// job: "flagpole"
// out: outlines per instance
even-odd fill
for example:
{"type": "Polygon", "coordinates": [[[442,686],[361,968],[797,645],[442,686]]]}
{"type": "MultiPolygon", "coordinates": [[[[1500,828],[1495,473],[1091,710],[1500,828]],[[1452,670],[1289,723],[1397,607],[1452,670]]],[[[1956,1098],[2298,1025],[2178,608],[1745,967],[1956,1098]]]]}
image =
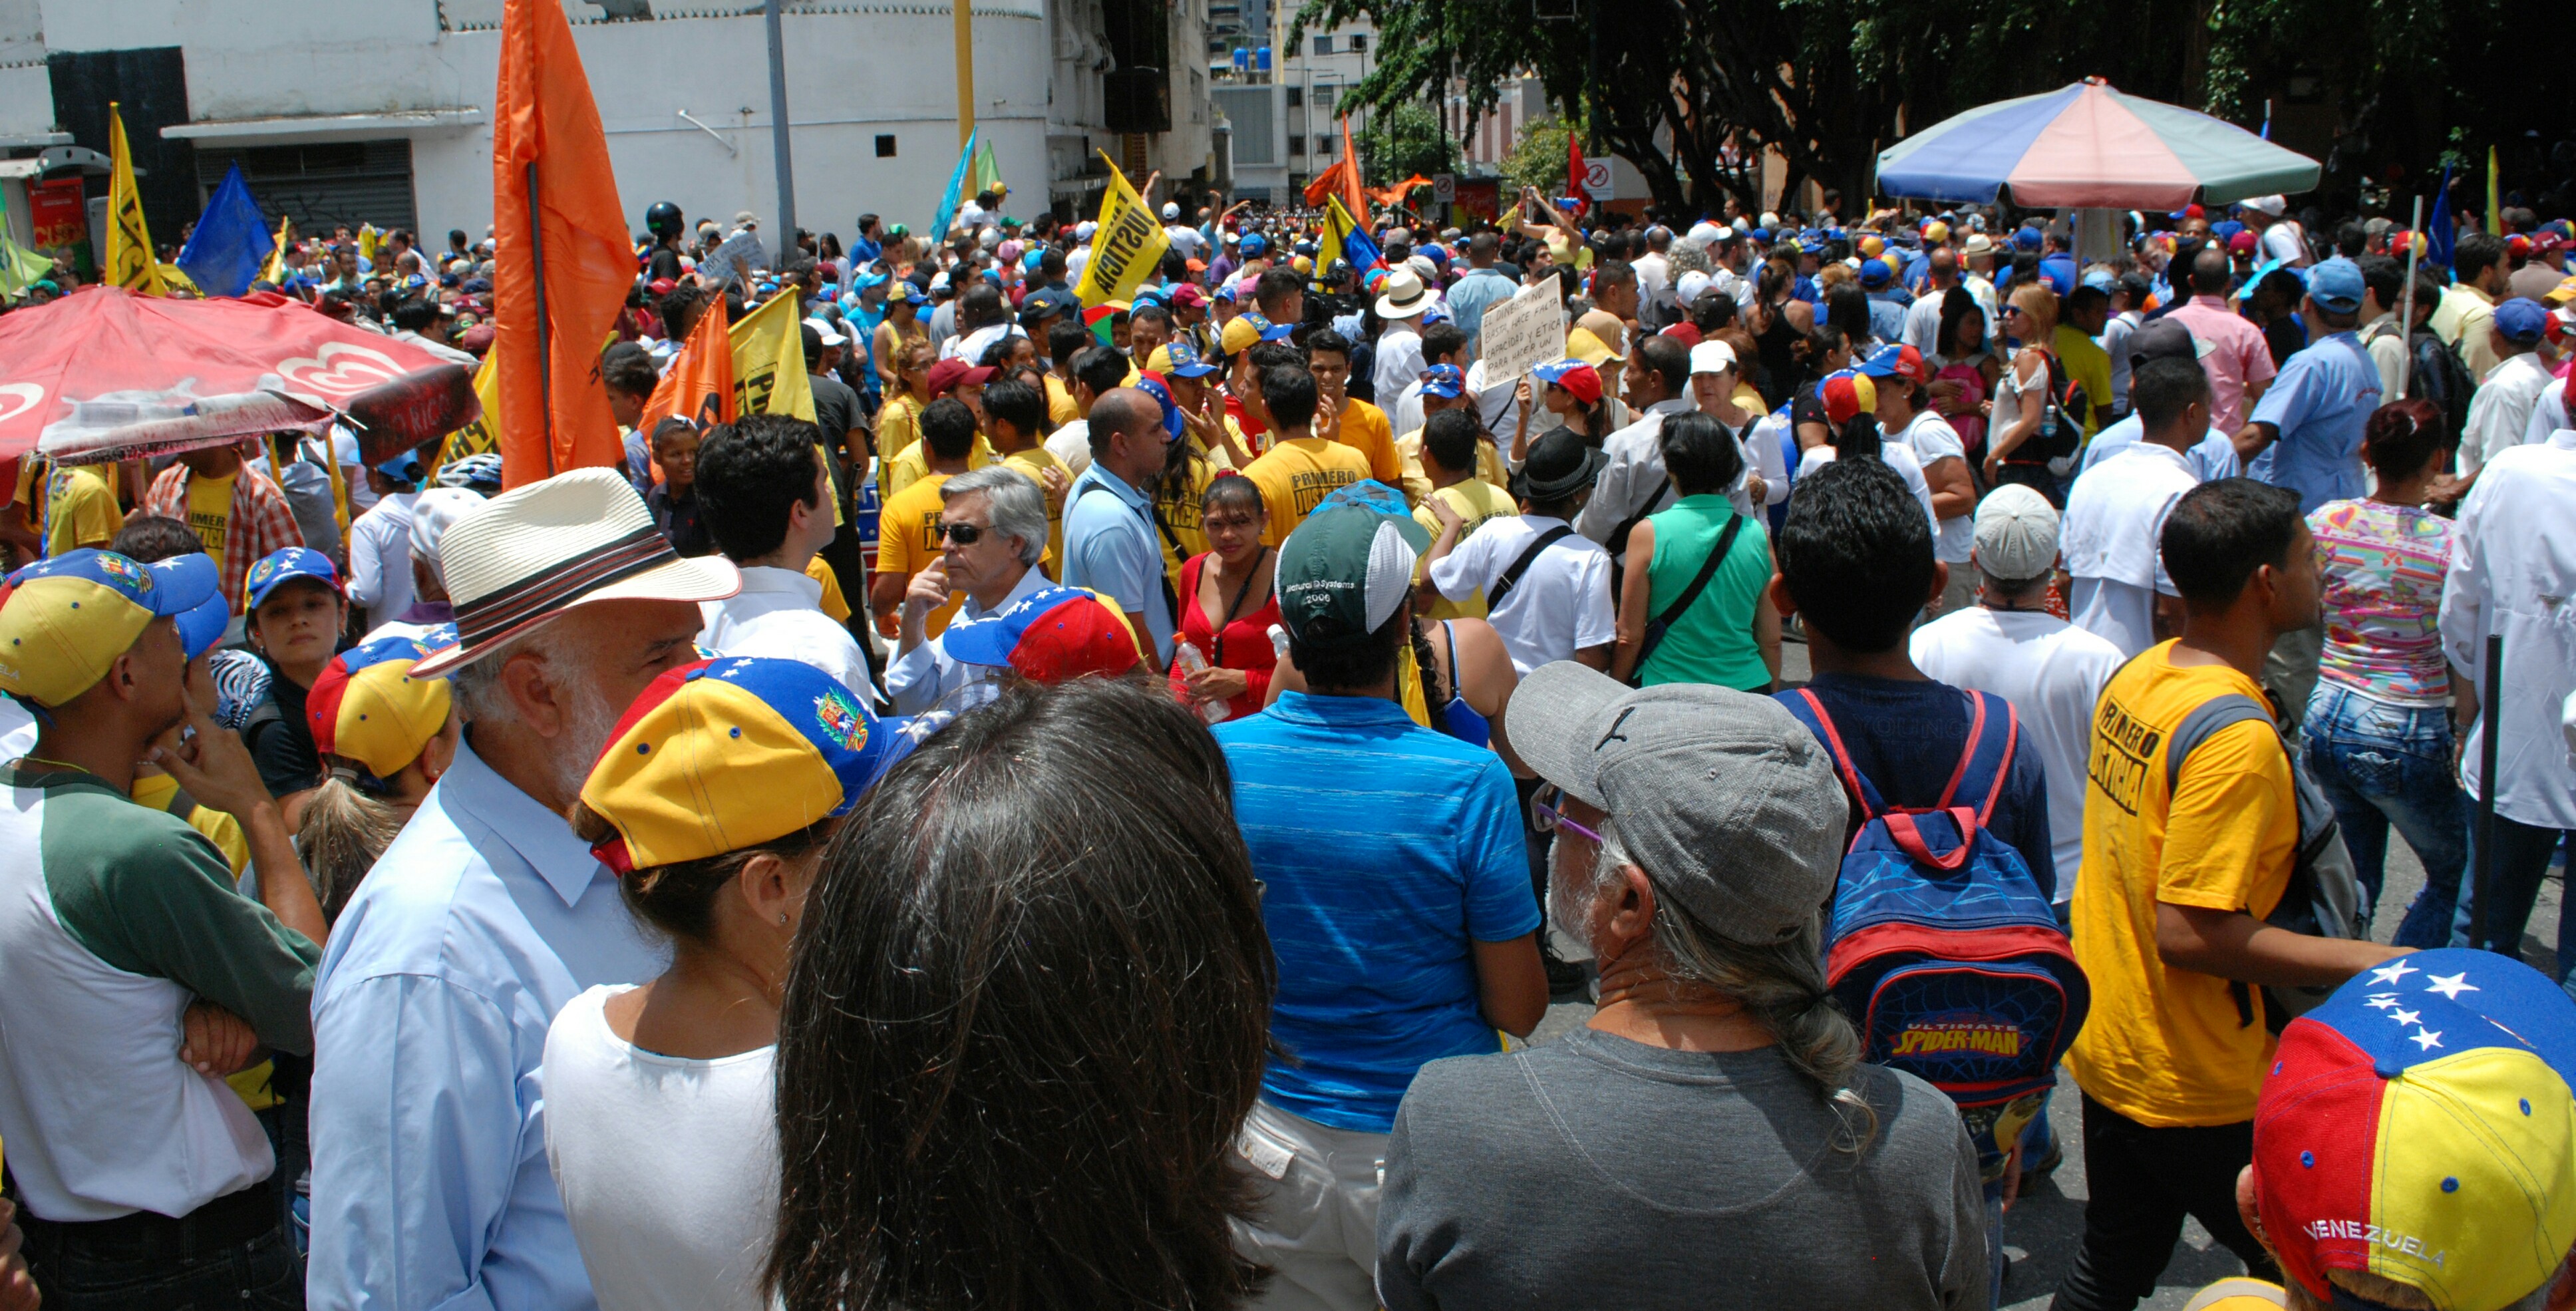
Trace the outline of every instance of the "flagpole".
{"type": "Polygon", "coordinates": [[[526,166],[536,330],[539,362],[538,380],[543,418],[540,435],[546,458],[546,478],[556,473],[556,450],[552,431],[550,331],[547,315],[538,162],[531,159],[526,166]]]}
{"type": "Polygon", "coordinates": [[[767,30],[774,164],[779,192],[778,219],[780,238],[778,266],[782,271],[794,261],[797,251],[789,119],[784,66],[781,9],[783,0],[767,0],[767,30]]]}
{"type": "Polygon", "coordinates": [[[2406,279],[2401,296],[2398,338],[2405,348],[2401,353],[2398,399],[2407,395],[2411,379],[2412,349],[2411,341],[2412,311],[2415,294],[2415,280],[2426,235],[2424,231],[2424,201],[2420,194],[2414,198],[2413,217],[2406,269],[2406,279]]]}

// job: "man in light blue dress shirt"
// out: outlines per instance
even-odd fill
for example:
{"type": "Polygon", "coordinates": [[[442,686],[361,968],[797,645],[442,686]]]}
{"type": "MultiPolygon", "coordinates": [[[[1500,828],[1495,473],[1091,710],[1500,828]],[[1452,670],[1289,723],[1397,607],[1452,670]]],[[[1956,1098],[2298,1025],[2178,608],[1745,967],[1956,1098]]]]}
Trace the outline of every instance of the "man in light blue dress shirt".
{"type": "Polygon", "coordinates": [[[1167,426],[1161,405],[1152,395],[1134,388],[1116,388],[1096,400],[1089,416],[1092,464],[1070,488],[1063,518],[1064,561],[1062,583],[1108,596],[1146,638],[1148,668],[1160,670],[1170,662],[1175,621],[1174,602],[1147,488],[1163,468],[1166,447],[1179,423],[1175,410],[1167,426]]]}
{"type": "Polygon", "coordinates": [[[456,672],[456,704],[468,727],[456,760],[369,874],[334,927],[314,990],[312,1233],[307,1300],[318,1308],[493,1308],[576,1311],[596,1302],[546,1161],[540,1059],[555,1011],[591,985],[644,981],[663,969],[668,949],[638,931],[609,871],[571,831],[563,813],[627,705],[661,672],[697,658],[698,603],[731,595],[739,577],[719,556],[683,561],[654,530],[643,504],[615,471],[588,468],[513,491],[456,524],[441,549],[463,642],[420,662],[415,677],[456,672]]]}

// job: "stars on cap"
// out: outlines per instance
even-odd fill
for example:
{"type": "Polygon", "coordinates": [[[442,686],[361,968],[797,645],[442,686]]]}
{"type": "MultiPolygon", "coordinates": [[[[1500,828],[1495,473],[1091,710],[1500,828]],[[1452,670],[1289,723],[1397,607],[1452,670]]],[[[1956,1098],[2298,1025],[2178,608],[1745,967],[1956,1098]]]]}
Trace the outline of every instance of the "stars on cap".
{"type": "Polygon", "coordinates": [[[2421,971],[2408,964],[2402,958],[2387,966],[2372,970],[2372,983],[2377,984],[2395,984],[2407,974],[2421,971]]]}
{"type": "Polygon", "coordinates": [[[2427,991],[2439,993],[2447,999],[2456,1000],[2461,992],[2481,990],[2476,986],[2465,982],[2466,971],[2449,976],[2428,976],[2427,991]]]}
{"type": "Polygon", "coordinates": [[[2371,994],[2366,1003],[2369,1007],[2376,1009],[2385,1009],[2399,1004],[2398,996],[2394,993],[2371,994]]]}
{"type": "Polygon", "coordinates": [[[2419,1028],[2418,1032],[2408,1037],[2417,1042],[2422,1049],[2428,1051],[2442,1046],[2440,1039],[2442,1035],[2439,1031],[2427,1031],[2419,1028]]]}
{"type": "Polygon", "coordinates": [[[2420,1023],[2420,1012],[2410,1011],[2402,1009],[2391,1009],[2386,1016],[2401,1025],[2416,1025],[2420,1023]]]}

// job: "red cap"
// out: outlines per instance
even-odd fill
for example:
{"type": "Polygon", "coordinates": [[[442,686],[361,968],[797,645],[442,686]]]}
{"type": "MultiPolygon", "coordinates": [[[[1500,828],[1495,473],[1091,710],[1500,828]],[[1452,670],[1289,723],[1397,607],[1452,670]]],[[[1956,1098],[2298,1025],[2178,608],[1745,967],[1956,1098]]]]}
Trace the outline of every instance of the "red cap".
{"type": "Polygon", "coordinates": [[[2231,253],[2238,254],[2250,253],[2255,250],[2258,242],[2257,235],[2249,231],[2239,231],[2229,238],[2228,247],[2231,253]]]}
{"type": "Polygon", "coordinates": [[[2532,242],[2528,236],[2521,234],[2512,234],[2507,240],[2509,255],[2518,258],[2527,258],[2532,251],[2532,242]]]}
{"type": "Polygon", "coordinates": [[[658,297],[667,295],[676,288],[676,283],[670,278],[658,278],[648,284],[648,290],[653,296],[658,297]]]}
{"type": "Polygon", "coordinates": [[[1875,385],[1867,378],[1857,374],[1845,372],[1829,376],[1819,387],[1819,398],[1830,422],[1837,427],[1860,415],[1875,412],[1875,385]]]}
{"type": "Polygon", "coordinates": [[[1899,374],[1918,384],[1928,385],[1933,373],[1918,348],[1909,344],[1900,347],[1897,363],[1899,374]]]}
{"type": "Polygon", "coordinates": [[[1686,321],[1669,325],[1658,334],[1679,341],[1688,346],[1698,346],[1703,337],[1696,325],[1686,321]]]}
{"type": "Polygon", "coordinates": [[[969,365],[963,358],[952,358],[937,362],[930,370],[927,379],[927,390],[933,398],[943,396],[962,386],[983,386],[997,373],[993,367],[969,365]]]}

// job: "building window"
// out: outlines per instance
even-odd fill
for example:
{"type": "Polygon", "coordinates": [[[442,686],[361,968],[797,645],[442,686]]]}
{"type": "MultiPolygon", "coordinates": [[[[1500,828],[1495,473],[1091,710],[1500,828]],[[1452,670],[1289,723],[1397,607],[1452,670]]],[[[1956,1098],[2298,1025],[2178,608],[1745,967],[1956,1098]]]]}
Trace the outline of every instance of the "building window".
{"type": "Polygon", "coordinates": [[[1301,134],[1289,134],[1288,139],[1288,153],[1292,156],[1302,156],[1306,154],[1306,144],[1307,138],[1301,134]]]}
{"type": "Polygon", "coordinates": [[[1285,88],[1285,102],[1287,108],[1294,109],[1304,107],[1303,88],[1297,85],[1290,85],[1285,88]]]}
{"type": "Polygon", "coordinates": [[[875,139],[875,156],[879,158],[891,158],[897,155],[896,135],[890,134],[876,134],[875,139]]]}
{"type": "Polygon", "coordinates": [[[1352,34],[1348,40],[1349,52],[1354,54],[1363,53],[1367,48],[1367,38],[1365,34],[1352,34]]]}
{"type": "Polygon", "coordinates": [[[1205,73],[1193,68],[1190,73],[1190,82],[1191,122],[1204,124],[1206,117],[1205,73]]]}
{"type": "Polygon", "coordinates": [[[1318,56],[1330,56],[1333,52],[1333,38],[1329,35],[1319,35],[1313,38],[1313,53],[1318,56]]]}
{"type": "Polygon", "coordinates": [[[1337,92],[1333,86],[1317,86],[1313,90],[1313,109],[1319,113],[1331,113],[1337,92]]]}

